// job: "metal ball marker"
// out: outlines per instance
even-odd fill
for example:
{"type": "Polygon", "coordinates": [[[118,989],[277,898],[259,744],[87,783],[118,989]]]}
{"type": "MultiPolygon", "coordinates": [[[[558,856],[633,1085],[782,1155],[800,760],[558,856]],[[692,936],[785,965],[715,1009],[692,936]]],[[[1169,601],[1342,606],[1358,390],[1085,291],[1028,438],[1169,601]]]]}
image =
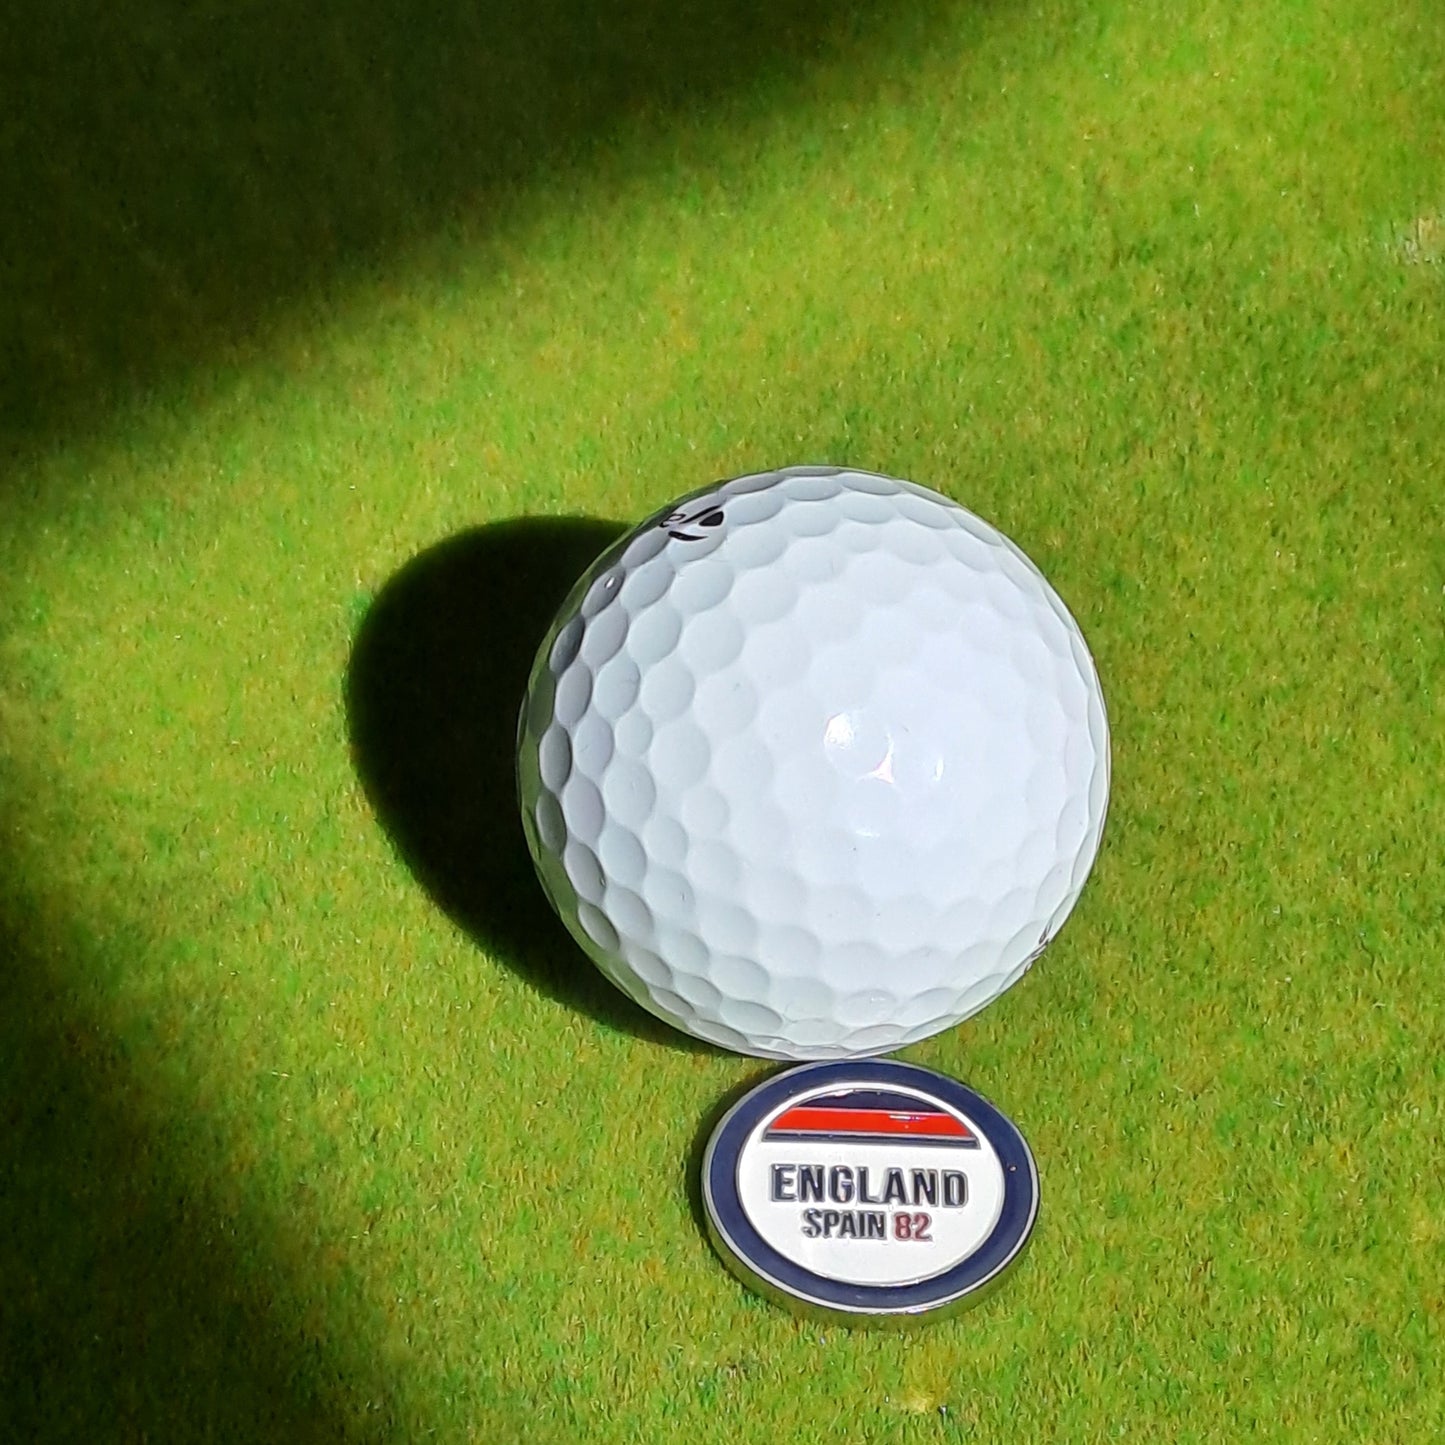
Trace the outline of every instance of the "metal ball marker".
{"type": "Polygon", "coordinates": [[[805,1064],[771,1076],[740,1099],[719,1122],[707,1146],[702,1167],[702,1191],[710,1238],[725,1264],[745,1284],[793,1311],[852,1325],[920,1323],[978,1302],[1020,1257],[1035,1223],[1039,1199],[1037,1172],[1026,1141],[1012,1122],[986,1100],[954,1079],[918,1066],[880,1059],[805,1064]]]}

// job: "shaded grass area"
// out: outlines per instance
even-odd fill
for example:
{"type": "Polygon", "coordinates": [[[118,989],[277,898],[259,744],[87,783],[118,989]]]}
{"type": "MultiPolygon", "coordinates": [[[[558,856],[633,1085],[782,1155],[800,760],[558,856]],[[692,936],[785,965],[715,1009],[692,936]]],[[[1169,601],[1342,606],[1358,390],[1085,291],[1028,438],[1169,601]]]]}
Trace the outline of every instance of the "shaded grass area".
{"type": "Polygon", "coordinates": [[[110,408],[189,368],[263,352],[271,322],[306,296],[318,302],[459,218],[485,231],[513,209],[518,186],[596,151],[623,117],[648,116],[658,129],[761,73],[801,66],[844,25],[864,24],[870,7],[792,0],[783,3],[632,0],[601,8],[566,0],[482,0],[418,8],[395,0],[330,0],[304,8],[269,0],[230,5],[162,0],[86,1],[61,7],[27,0],[0,17],[0,431],[17,439],[92,427],[110,408]]]}
{"type": "Polygon", "coordinates": [[[15,1441],[269,1440],[358,1441],[395,1438],[398,1421],[385,1381],[358,1332],[338,1339],[307,1302],[305,1278],[321,1264],[315,1243],[283,1217],[266,1217],[221,1170],[203,1119],[179,1113],[136,1058],[136,1043],[101,1027],[63,979],[85,970],[94,948],[76,936],[62,958],[37,959],[35,939],[56,946],[56,926],[40,928],[7,890],[0,942],[0,1197],[0,1435],[15,1441]]]}

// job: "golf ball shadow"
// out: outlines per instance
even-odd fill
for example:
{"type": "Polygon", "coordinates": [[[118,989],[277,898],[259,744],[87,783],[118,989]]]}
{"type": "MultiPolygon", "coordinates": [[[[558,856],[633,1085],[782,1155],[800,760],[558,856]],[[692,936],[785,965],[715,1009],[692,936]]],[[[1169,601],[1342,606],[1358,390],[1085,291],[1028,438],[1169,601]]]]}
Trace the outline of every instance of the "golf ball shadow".
{"type": "Polygon", "coordinates": [[[399,854],[439,907],[492,955],[548,995],[612,1028],[688,1051],[712,1052],[711,1047],[678,1032],[627,999],[583,956],[546,901],[527,850],[517,808],[515,753],[518,712],[538,643],[575,579],[625,528],[592,518],[524,518],[478,527],[423,551],[399,570],[375,597],[358,629],[346,676],[347,717],[354,760],[365,791],[399,854]]]}

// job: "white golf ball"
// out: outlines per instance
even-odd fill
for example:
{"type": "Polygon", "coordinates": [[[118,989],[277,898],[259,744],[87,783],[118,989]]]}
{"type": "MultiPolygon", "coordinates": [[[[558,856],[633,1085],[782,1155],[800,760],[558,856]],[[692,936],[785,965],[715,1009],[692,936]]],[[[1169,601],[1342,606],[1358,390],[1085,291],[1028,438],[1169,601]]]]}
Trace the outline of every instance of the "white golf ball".
{"type": "Polygon", "coordinates": [[[539,649],[520,719],[518,776],[524,830],[545,892],[581,948],[630,998],[690,1035],[745,1053],[786,1060],[880,1054],[927,1037],[976,1013],[1019,979],[1072,911],[1101,842],[1109,788],[1109,735],[1099,678],[1077,623],[1037,568],[996,529],[945,497],[903,480],[838,468],[796,467],[723,481],[671,504],[608,549],[577,583],[539,649]]]}

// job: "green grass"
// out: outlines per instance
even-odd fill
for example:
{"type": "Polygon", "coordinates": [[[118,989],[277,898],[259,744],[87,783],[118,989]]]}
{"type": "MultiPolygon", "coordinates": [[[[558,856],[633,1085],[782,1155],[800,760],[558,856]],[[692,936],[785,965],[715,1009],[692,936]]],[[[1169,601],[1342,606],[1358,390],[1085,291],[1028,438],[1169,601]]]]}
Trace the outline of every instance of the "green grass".
{"type": "Polygon", "coordinates": [[[1097,4],[729,7],[539,6],[423,17],[396,7],[188,11],[131,3],[12,19],[0,97],[0,954],[0,1437],[57,1440],[1063,1440],[1409,1442],[1445,1438],[1441,1285],[1445,752],[1445,406],[1445,20],[1429,3],[1097,4]],[[1057,584],[1095,647],[1115,729],[1115,793],[1105,849],[1074,920],[1029,978],[983,1015],[907,1056],[965,1078],[1019,1120],[1039,1158],[1045,1210],[1026,1263],[979,1312],[908,1337],[804,1325],[741,1291],[704,1243],[692,1180],[708,1120],[759,1065],[673,1041],[610,995],[547,916],[518,853],[505,753],[520,668],[580,557],[614,524],[716,476],[804,459],[869,465],[945,489],[1014,535],[1057,584]]]}

